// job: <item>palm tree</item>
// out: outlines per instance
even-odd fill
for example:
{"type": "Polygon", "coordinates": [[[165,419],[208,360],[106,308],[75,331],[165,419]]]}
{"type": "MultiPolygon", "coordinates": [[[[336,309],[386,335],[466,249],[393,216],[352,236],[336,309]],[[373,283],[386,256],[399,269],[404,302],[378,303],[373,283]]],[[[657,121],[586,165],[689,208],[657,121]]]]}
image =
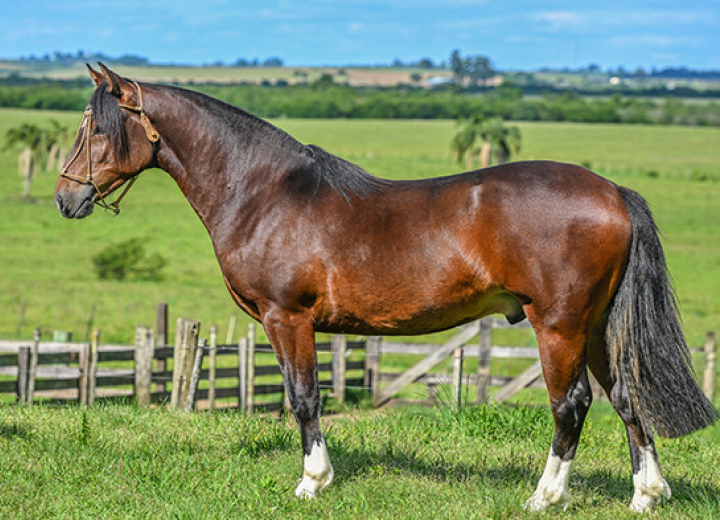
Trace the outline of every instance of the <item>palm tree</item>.
{"type": "Polygon", "coordinates": [[[496,117],[483,119],[477,115],[469,119],[460,121],[461,128],[452,140],[451,145],[456,154],[456,159],[459,164],[465,156],[467,170],[473,170],[476,156],[481,168],[489,166],[493,163],[497,164],[508,162],[514,153],[519,153],[521,146],[521,134],[519,128],[506,126],[502,118],[496,117]]]}
{"type": "Polygon", "coordinates": [[[67,128],[55,120],[51,120],[51,128],[42,128],[34,124],[25,123],[7,131],[3,148],[7,150],[14,148],[20,148],[18,160],[18,170],[24,181],[23,197],[24,201],[30,199],[30,192],[33,179],[41,171],[49,171],[63,163],[73,136],[67,128]],[[40,165],[47,166],[44,170],[40,165]]]}
{"type": "Polygon", "coordinates": [[[466,120],[460,119],[457,124],[461,127],[454,137],[451,143],[451,147],[456,154],[456,160],[460,164],[462,160],[466,155],[466,168],[468,171],[473,169],[474,161],[475,156],[480,153],[480,145],[477,144],[482,142],[482,132],[483,120],[478,116],[474,116],[466,120]]]}
{"type": "Polygon", "coordinates": [[[52,171],[57,167],[59,168],[64,164],[68,149],[72,142],[74,135],[68,128],[54,119],[50,121],[51,127],[46,130],[47,160],[46,171],[52,171]]]}
{"type": "Polygon", "coordinates": [[[8,150],[12,148],[21,148],[18,165],[20,175],[23,177],[24,182],[23,199],[28,200],[30,197],[30,190],[32,182],[36,172],[37,165],[42,155],[46,149],[47,136],[45,131],[36,125],[27,123],[21,124],[21,126],[9,129],[5,136],[4,150],[8,150]]]}
{"type": "Polygon", "coordinates": [[[485,133],[484,137],[485,141],[489,143],[489,149],[488,153],[492,152],[492,157],[488,160],[486,165],[490,165],[490,163],[501,164],[510,161],[512,155],[520,152],[522,139],[520,129],[515,126],[506,126],[501,117],[495,117],[484,121],[485,133]]]}

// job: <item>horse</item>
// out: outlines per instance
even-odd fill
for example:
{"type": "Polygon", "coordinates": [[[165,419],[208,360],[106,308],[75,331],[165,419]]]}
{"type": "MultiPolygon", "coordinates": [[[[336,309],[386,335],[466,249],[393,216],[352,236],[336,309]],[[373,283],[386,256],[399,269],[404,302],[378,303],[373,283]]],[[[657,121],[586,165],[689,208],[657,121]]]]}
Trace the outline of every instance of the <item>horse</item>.
{"type": "Polygon", "coordinates": [[[653,436],[681,437],[715,422],[718,412],[698,387],[679,320],[679,313],[656,226],[646,201],[638,194],[579,166],[548,161],[519,162],[425,180],[395,181],[379,178],[319,147],[304,144],[264,120],[214,98],[190,90],[125,79],[100,63],[100,72],[87,65],[95,87],[68,160],[62,169],[55,190],[55,203],[63,217],[81,219],[91,214],[96,204],[118,213],[120,201],[142,170],[156,167],[169,172],[207,229],[228,290],[238,306],[263,326],[281,368],[291,408],[301,434],[303,469],[296,496],[311,499],[332,482],[334,473],[321,429],[315,332],[373,335],[415,335],[445,330],[493,314],[503,314],[512,324],[527,317],[536,335],[555,428],[545,469],[525,507],[536,512],[551,507],[566,508],[570,500],[568,482],[583,423],[592,400],[587,368],[593,373],[626,427],[635,490],[629,507],[642,513],[672,494],[660,470],[653,436]],[[105,199],[123,185],[125,190],[113,204],[105,199]]]}

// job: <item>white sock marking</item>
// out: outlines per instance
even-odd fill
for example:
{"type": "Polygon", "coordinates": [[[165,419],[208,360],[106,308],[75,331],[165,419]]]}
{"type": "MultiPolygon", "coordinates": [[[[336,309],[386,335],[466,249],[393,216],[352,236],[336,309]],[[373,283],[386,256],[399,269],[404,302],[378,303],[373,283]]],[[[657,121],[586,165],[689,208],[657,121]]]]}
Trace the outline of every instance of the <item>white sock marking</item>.
{"type": "Polygon", "coordinates": [[[650,447],[640,447],[640,467],[638,473],[633,475],[633,481],[635,492],[630,507],[633,511],[640,512],[645,512],[649,510],[664,498],[670,498],[671,491],[669,486],[662,476],[659,466],[656,459],[654,449],[650,447]]]}
{"type": "Polygon", "coordinates": [[[304,457],[303,470],[303,474],[302,479],[296,490],[296,496],[303,498],[313,498],[320,491],[328,486],[333,479],[334,473],[327,451],[324,439],[318,444],[314,444],[310,454],[304,457]]]}
{"type": "Polygon", "coordinates": [[[551,450],[548,459],[545,469],[536,490],[525,504],[525,508],[534,511],[540,511],[552,506],[560,506],[564,511],[568,507],[570,499],[568,487],[571,468],[573,460],[564,461],[551,450]]]}

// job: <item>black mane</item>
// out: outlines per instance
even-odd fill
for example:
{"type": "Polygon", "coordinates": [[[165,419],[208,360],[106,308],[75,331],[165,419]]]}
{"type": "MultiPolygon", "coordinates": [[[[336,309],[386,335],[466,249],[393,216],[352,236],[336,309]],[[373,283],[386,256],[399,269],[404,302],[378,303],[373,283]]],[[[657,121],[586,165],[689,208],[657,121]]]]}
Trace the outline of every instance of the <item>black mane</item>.
{"type": "Polygon", "coordinates": [[[315,145],[307,145],[306,152],[314,161],[314,173],[317,177],[318,188],[324,183],[339,193],[349,202],[349,194],[364,197],[369,193],[378,191],[389,184],[388,180],[375,177],[359,166],[334,155],[315,145]]]}
{"type": "Polygon", "coordinates": [[[118,155],[119,159],[123,160],[127,158],[129,154],[129,145],[126,131],[124,125],[124,115],[118,103],[118,99],[108,91],[108,86],[106,82],[102,82],[94,91],[91,97],[89,105],[92,111],[97,130],[107,135],[111,146],[118,155]]]}

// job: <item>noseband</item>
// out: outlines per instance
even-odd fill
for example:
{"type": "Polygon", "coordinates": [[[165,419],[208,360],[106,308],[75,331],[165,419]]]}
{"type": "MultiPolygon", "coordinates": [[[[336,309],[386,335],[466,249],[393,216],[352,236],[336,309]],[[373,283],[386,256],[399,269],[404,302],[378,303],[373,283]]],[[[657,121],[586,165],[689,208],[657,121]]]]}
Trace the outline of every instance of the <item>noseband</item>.
{"type": "MultiPolygon", "coordinates": [[[[104,199],[112,192],[111,188],[102,193],[93,179],[91,156],[91,137],[90,131],[93,115],[92,107],[87,107],[84,113],[81,128],[83,132],[82,140],[75,153],[66,163],[61,171],[60,176],[79,183],[92,185],[95,189],[99,198],[95,203],[107,210],[112,211],[114,215],[118,215],[120,211],[119,204],[137,179],[137,174],[129,180],[120,196],[113,203],[109,203],[104,199]],[[79,156],[84,146],[86,150],[87,162],[87,173],[85,177],[78,176],[68,173],[68,168],[79,156]]],[[[147,139],[154,145],[159,141],[160,137],[144,110],[141,90],[139,84],[133,81],[138,93],[139,106],[121,104],[117,106],[139,114],[141,123],[145,131],[147,139]]]]}

